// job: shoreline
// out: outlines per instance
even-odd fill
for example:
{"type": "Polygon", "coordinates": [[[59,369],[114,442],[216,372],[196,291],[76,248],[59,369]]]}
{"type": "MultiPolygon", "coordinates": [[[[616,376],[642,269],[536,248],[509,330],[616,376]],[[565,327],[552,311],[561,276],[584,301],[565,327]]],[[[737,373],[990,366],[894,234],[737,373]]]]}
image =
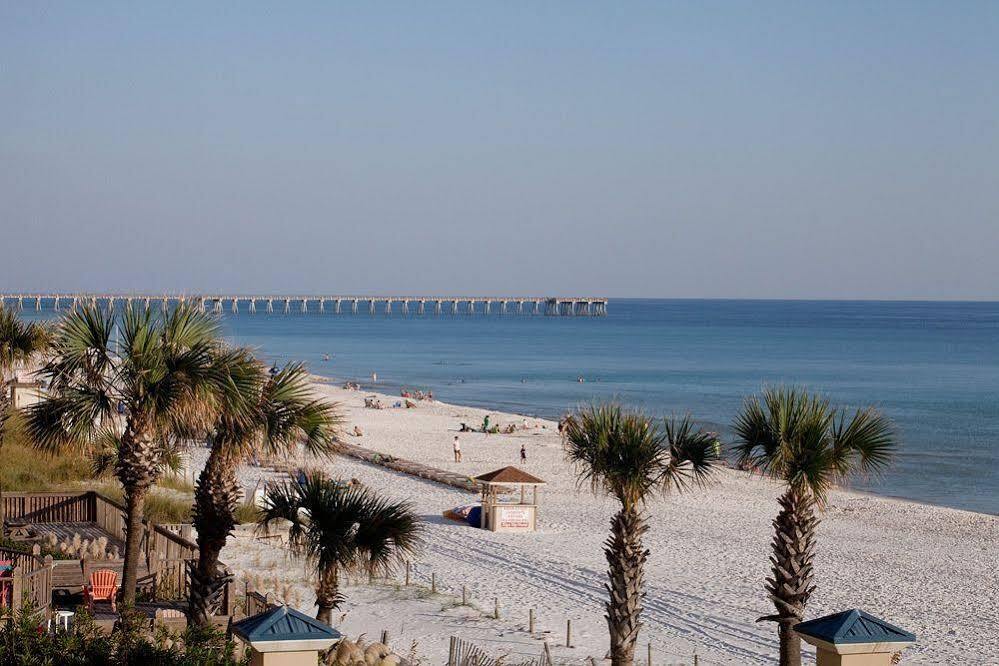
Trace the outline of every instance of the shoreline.
{"type": "MultiPolygon", "coordinates": [[[[391,382],[371,384],[370,380],[364,381],[353,379],[341,379],[331,376],[310,372],[309,375],[315,385],[324,387],[329,386],[341,391],[342,382],[353,381],[360,387],[358,392],[376,395],[382,399],[395,401],[401,399],[400,396],[387,393],[383,389],[398,390],[417,385],[391,382]]],[[[993,513],[962,508],[879,492],[838,485],[833,488],[840,492],[891,500],[925,507],[945,509],[990,517],[999,517],[999,512],[993,513]]],[[[530,419],[537,419],[554,422],[552,418],[543,415],[529,414],[513,411],[508,411],[496,405],[460,404],[434,400],[438,404],[461,409],[474,409],[530,419]]],[[[733,471],[740,472],[751,478],[764,478],[749,472],[739,470],[731,465],[731,461],[726,460],[724,464],[733,471]]]]}

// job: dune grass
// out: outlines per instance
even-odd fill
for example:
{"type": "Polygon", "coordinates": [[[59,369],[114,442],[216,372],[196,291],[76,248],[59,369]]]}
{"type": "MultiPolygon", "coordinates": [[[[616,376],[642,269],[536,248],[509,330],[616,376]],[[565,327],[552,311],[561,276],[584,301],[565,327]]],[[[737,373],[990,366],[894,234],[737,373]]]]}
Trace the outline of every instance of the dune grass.
{"type": "MultiPolygon", "coordinates": [[[[0,453],[0,489],[9,492],[23,492],[91,489],[117,501],[122,501],[121,486],[112,478],[94,478],[91,460],[80,452],[70,451],[49,453],[33,449],[24,432],[19,415],[15,414],[8,421],[0,453]]],[[[158,487],[153,489],[146,500],[145,516],[154,522],[163,523],[189,522],[193,500],[193,486],[180,478],[169,477],[162,479],[158,487]]]]}
{"type": "Polygon", "coordinates": [[[72,452],[63,452],[52,454],[36,450],[29,443],[23,431],[19,415],[13,414],[6,424],[4,440],[0,449],[0,488],[6,491],[41,491],[68,488],[91,478],[92,474],[90,461],[85,456],[72,452]]]}
{"type": "MultiPolygon", "coordinates": [[[[8,421],[0,452],[0,491],[21,492],[89,489],[119,502],[123,500],[121,487],[113,477],[95,478],[91,460],[81,453],[72,451],[50,453],[34,450],[23,431],[20,416],[15,413],[8,421]]],[[[191,522],[191,514],[194,497],[194,486],[185,479],[174,476],[164,476],[150,492],[145,505],[145,517],[157,523],[172,523],[191,522]]],[[[236,511],[237,523],[255,522],[259,516],[258,510],[251,504],[241,504],[236,511]]]]}

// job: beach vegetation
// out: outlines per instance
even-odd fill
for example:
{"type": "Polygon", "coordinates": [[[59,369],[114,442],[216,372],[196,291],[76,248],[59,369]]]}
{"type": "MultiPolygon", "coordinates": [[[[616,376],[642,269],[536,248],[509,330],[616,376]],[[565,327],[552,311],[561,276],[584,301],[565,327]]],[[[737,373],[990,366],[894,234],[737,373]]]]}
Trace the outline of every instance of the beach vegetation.
{"type": "Polygon", "coordinates": [[[740,465],[783,483],[786,488],[778,501],[780,510],[773,522],[772,572],[764,587],[777,612],[759,619],[777,623],[781,666],[799,666],[801,662],[801,640],[792,627],[803,620],[806,605],[815,588],[813,581],[813,565],[816,549],[817,512],[825,506],[829,490],[837,483],[854,473],[878,473],[886,467],[898,444],[890,421],[874,408],[858,409],[849,416],[846,410],[831,407],[829,401],[797,388],[766,388],[760,396],[748,397],[733,426],[737,440],[735,448],[740,465]]]}
{"type": "Polygon", "coordinates": [[[610,638],[610,655],[613,666],[629,666],[634,663],[634,652],[639,633],[642,608],[644,566],[649,552],[643,545],[643,535],[649,530],[644,507],[650,498],[702,485],[708,478],[717,457],[713,435],[696,428],[689,417],[658,422],[642,413],[626,411],[616,404],[599,404],[583,410],[564,421],[562,430],[567,458],[575,466],[579,481],[590,485],[593,491],[610,495],[619,502],[620,507],[611,520],[611,533],[605,542],[604,552],[608,565],[608,599],[605,605],[610,638]]]}
{"type": "MultiPolygon", "coordinates": [[[[252,399],[228,402],[221,411],[209,439],[210,454],[196,485],[193,515],[199,549],[198,564],[192,571],[189,618],[208,626],[218,594],[224,586],[225,579],[218,566],[219,555],[234,527],[240,510],[241,487],[237,477],[238,466],[256,455],[271,456],[294,452],[301,443],[310,454],[328,456],[337,449],[336,436],[342,421],[336,404],[316,397],[304,366],[295,362],[270,375],[260,363],[247,362],[237,368],[246,375],[235,379],[239,383],[253,387],[252,399]]],[[[258,514],[251,502],[242,506],[242,517],[258,514]]]]}
{"type": "Polygon", "coordinates": [[[288,525],[289,543],[296,552],[306,557],[314,572],[316,580],[317,619],[331,624],[333,610],[339,608],[343,601],[342,578],[355,574],[366,574],[370,576],[387,576],[418,552],[422,544],[422,524],[411,503],[392,501],[363,486],[344,485],[318,474],[310,474],[299,480],[271,486],[265,495],[265,504],[260,524],[265,531],[279,523],[288,525]]]}
{"type": "Polygon", "coordinates": [[[85,607],[77,609],[71,631],[49,632],[33,607],[25,605],[0,627],[0,663],[30,666],[102,666],[106,664],[155,664],[159,666],[235,666],[249,663],[249,650],[242,658],[238,657],[235,641],[217,629],[193,626],[179,632],[171,632],[161,626],[156,632],[150,632],[148,618],[130,607],[123,607],[110,635],[100,628],[85,607]]]}
{"type": "Polygon", "coordinates": [[[14,312],[3,308],[0,303],[0,453],[4,443],[7,424],[13,413],[13,407],[10,403],[10,393],[8,387],[8,375],[19,368],[28,365],[42,356],[51,346],[51,332],[49,328],[39,323],[28,323],[19,318],[14,312]]]}
{"type": "Polygon", "coordinates": [[[235,383],[233,366],[245,362],[246,352],[223,348],[216,320],[185,305],[157,317],[148,310],[126,308],[120,319],[91,305],[67,313],[54,329],[51,358],[38,373],[49,382],[49,396],[27,409],[26,428],[35,447],[49,451],[73,448],[92,453],[105,449],[110,441],[115,449],[114,474],[123,489],[126,519],[126,538],[121,593],[125,603],[134,602],[145,504],[150,489],[162,475],[171,442],[208,431],[224,401],[237,399],[243,387],[235,383]],[[120,344],[111,338],[120,331],[120,344]]]}

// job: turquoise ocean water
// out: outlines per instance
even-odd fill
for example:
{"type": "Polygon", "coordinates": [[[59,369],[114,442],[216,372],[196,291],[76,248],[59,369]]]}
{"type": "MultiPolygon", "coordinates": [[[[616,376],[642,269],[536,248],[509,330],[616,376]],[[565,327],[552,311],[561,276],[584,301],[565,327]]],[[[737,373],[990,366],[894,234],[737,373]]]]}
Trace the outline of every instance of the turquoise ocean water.
{"type": "Polygon", "coordinates": [[[611,300],[608,317],[449,316],[228,313],[221,317],[226,336],[233,343],[256,347],[265,358],[278,362],[301,359],[315,373],[369,385],[371,372],[378,372],[378,390],[393,392],[401,386],[430,389],[444,401],[553,417],[590,400],[612,398],[655,414],[687,412],[724,436],[744,397],[767,384],[799,384],[823,393],[839,404],[852,407],[874,404],[894,420],[904,444],[891,470],[882,479],[853,482],[855,489],[999,515],[999,303],[667,300],[611,300]]]}

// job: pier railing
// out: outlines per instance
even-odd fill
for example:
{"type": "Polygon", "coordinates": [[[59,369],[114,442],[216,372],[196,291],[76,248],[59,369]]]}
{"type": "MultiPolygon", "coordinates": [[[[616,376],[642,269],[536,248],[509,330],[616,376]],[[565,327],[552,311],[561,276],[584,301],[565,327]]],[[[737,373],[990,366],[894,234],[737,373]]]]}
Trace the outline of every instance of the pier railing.
{"type": "Polygon", "coordinates": [[[0,293],[0,307],[47,309],[75,308],[84,305],[99,306],[111,311],[118,307],[147,309],[158,306],[164,310],[180,304],[189,304],[203,311],[219,314],[244,312],[346,314],[435,316],[484,315],[602,316],[607,314],[608,299],[602,297],[528,296],[409,296],[285,295],[151,294],[108,293],[0,293]]]}

